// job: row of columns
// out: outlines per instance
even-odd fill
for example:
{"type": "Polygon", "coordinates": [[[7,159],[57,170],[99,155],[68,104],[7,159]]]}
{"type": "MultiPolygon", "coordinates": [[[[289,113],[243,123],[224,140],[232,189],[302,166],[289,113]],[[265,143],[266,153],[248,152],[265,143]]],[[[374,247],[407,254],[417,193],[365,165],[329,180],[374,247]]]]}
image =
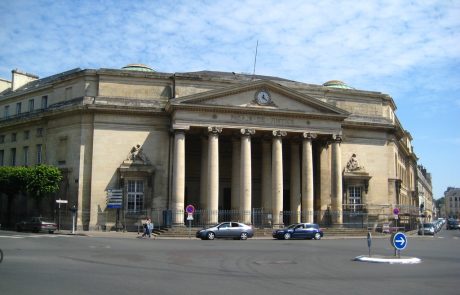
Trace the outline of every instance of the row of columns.
{"type": "MultiPolygon", "coordinates": [[[[294,142],[291,146],[291,211],[304,212],[303,217],[297,216],[290,222],[313,222],[314,211],[313,178],[313,158],[312,141],[317,135],[306,132],[303,135],[301,160],[298,153],[299,145],[294,142]],[[301,161],[301,165],[297,164],[301,161]]],[[[283,161],[282,138],[288,134],[284,131],[276,130],[272,132],[271,155],[270,154],[270,143],[264,140],[262,144],[262,204],[264,208],[271,208],[272,214],[272,223],[274,227],[281,226],[283,222],[279,213],[283,210],[283,161]]],[[[255,134],[255,129],[241,129],[241,140],[233,142],[232,193],[231,200],[232,208],[244,213],[241,217],[241,222],[251,224],[252,196],[251,136],[255,134]]],[[[202,141],[201,183],[202,191],[200,205],[210,213],[208,222],[214,224],[218,222],[219,178],[219,135],[223,129],[218,127],[208,127],[208,139],[202,141]]],[[[180,212],[184,210],[185,188],[185,134],[183,130],[176,130],[174,138],[172,200],[171,209],[180,212]]],[[[335,135],[332,145],[331,197],[332,201],[333,223],[342,224],[342,190],[340,136],[335,135]]],[[[173,214],[173,225],[184,225],[184,219],[183,214],[173,214]]]]}

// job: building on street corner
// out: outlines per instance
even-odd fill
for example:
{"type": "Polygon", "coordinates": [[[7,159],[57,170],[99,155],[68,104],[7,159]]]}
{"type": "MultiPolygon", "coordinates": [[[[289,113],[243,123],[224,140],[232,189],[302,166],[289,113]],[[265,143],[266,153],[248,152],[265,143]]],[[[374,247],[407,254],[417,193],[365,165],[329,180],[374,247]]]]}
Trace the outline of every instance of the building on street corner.
{"type": "MultiPolygon", "coordinates": [[[[413,150],[411,133],[405,130],[395,114],[396,106],[391,96],[379,92],[356,89],[341,81],[333,80],[318,86],[276,77],[209,71],[178,73],[161,73],[143,65],[133,64],[120,69],[75,69],[44,78],[16,70],[12,70],[12,80],[0,80],[0,166],[26,166],[44,163],[59,167],[64,175],[64,181],[56,198],[65,199],[77,208],[77,224],[79,229],[111,229],[117,220],[126,229],[134,229],[145,216],[151,216],[154,223],[169,226],[184,226],[186,222],[185,206],[192,204],[196,209],[193,224],[209,224],[231,219],[262,227],[278,227],[295,222],[314,222],[327,226],[375,225],[393,221],[393,208],[399,208],[401,217],[418,215],[421,189],[417,190],[417,158],[413,150]],[[121,209],[107,208],[108,195],[121,190],[121,209]]],[[[36,205],[20,195],[14,202],[16,218],[35,213],[36,205]]],[[[40,213],[57,216],[54,200],[46,200],[40,213]]],[[[0,200],[1,217],[6,209],[6,197],[0,200]]]]}

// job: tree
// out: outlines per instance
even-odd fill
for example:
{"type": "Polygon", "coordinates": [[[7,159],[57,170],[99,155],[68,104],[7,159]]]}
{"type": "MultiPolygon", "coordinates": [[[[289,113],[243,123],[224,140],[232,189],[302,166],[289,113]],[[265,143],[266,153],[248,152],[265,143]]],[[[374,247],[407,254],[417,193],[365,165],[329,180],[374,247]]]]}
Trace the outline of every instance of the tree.
{"type": "Polygon", "coordinates": [[[12,208],[13,200],[19,193],[24,191],[26,175],[27,173],[26,168],[22,167],[0,167],[0,195],[4,193],[7,197],[7,213],[6,224],[8,225],[11,220],[12,208]]]}
{"type": "Polygon", "coordinates": [[[39,165],[28,169],[26,177],[25,191],[33,198],[40,199],[46,196],[59,190],[59,185],[62,180],[62,175],[59,169],[52,166],[39,165]]]}
{"type": "Polygon", "coordinates": [[[53,166],[39,165],[32,167],[0,167],[0,192],[8,196],[7,218],[7,224],[11,221],[12,206],[14,198],[20,193],[26,193],[31,197],[38,201],[51,193],[58,191],[60,183],[62,179],[62,175],[59,169],[53,166]]]}

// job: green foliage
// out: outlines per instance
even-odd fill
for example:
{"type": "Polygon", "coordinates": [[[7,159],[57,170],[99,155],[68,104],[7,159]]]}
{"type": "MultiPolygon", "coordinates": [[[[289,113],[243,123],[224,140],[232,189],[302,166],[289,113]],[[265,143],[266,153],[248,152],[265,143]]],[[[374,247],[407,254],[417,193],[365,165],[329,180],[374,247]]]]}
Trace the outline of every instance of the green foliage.
{"type": "Polygon", "coordinates": [[[55,167],[42,165],[38,165],[30,169],[28,173],[27,178],[26,191],[33,197],[41,198],[45,196],[50,193],[56,192],[59,188],[59,184],[62,179],[61,173],[59,169],[55,167]]]}
{"type": "Polygon", "coordinates": [[[37,198],[41,198],[50,193],[56,192],[59,188],[59,185],[62,179],[62,175],[59,169],[53,166],[40,165],[32,167],[0,167],[0,193],[4,193],[10,197],[20,192],[27,193],[31,196],[37,198]]]}
{"type": "Polygon", "coordinates": [[[29,168],[23,167],[0,167],[0,192],[10,196],[14,195],[22,191],[25,192],[25,187],[27,175],[27,169],[29,168]]]}

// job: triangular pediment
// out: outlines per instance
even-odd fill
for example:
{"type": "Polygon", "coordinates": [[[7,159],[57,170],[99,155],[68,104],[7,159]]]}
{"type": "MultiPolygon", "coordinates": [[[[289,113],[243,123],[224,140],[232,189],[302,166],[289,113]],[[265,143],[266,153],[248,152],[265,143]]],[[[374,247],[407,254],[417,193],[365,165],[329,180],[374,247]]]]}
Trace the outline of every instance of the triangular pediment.
{"type": "Polygon", "coordinates": [[[204,110],[206,109],[234,111],[261,111],[269,113],[296,113],[306,115],[326,115],[343,117],[347,117],[349,113],[341,109],[317,99],[284,86],[267,80],[259,80],[222,89],[209,91],[177,98],[170,100],[168,109],[197,108],[204,110]]]}

